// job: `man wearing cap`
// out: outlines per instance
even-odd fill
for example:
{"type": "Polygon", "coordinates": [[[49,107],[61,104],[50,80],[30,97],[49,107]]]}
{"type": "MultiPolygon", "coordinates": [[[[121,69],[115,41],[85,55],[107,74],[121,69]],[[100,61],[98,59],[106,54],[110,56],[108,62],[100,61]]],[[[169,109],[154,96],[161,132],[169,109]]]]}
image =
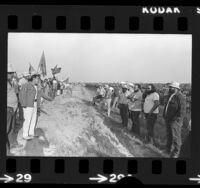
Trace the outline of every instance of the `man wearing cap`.
{"type": "Polygon", "coordinates": [[[132,83],[128,83],[128,90],[129,96],[130,96],[134,94],[134,84],[132,83]]]}
{"type": "Polygon", "coordinates": [[[167,130],[167,147],[166,149],[169,154],[170,152],[170,156],[176,158],[178,157],[180,152],[181,146],[181,133],[183,122],[186,112],[186,103],[185,99],[180,90],[180,88],[179,83],[175,82],[173,82],[169,84],[169,94],[167,102],[164,108],[164,111],[163,116],[166,122],[167,130]]]}
{"type": "MultiPolygon", "coordinates": [[[[23,74],[22,72],[22,77],[21,80],[20,78],[18,83],[19,89],[20,91],[22,87],[22,86],[28,82],[28,79],[30,75],[28,72],[24,72],[23,74]]],[[[19,118],[20,122],[23,122],[24,120],[23,109],[19,100],[19,118]]]]}
{"type": "Polygon", "coordinates": [[[127,90],[128,89],[127,85],[123,84],[122,87],[122,91],[119,96],[118,105],[119,103],[118,107],[120,110],[120,114],[122,121],[122,125],[125,127],[129,126],[128,125],[129,112],[128,105],[129,99],[127,98],[129,94],[127,90]]]}
{"type": "Polygon", "coordinates": [[[35,137],[34,128],[35,130],[37,115],[37,102],[38,88],[37,86],[39,82],[39,75],[35,72],[33,72],[30,79],[30,82],[27,83],[23,85],[20,91],[19,96],[20,102],[23,108],[24,118],[25,119],[23,125],[23,139],[28,140],[29,140],[35,137]]]}
{"type": "Polygon", "coordinates": [[[119,86],[115,86],[114,88],[113,95],[113,101],[112,108],[116,108],[118,103],[119,97],[121,91],[119,86]]]}
{"type": "Polygon", "coordinates": [[[20,79],[18,84],[21,90],[22,85],[23,85],[28,82],[28,79],[30,75],[28,72],[26,72],[22,73],[22,75],[23,77],[20,79]]]}
{"type": "Polygon", "coordinates": [[[18,105],[18,101],[17,96],[15,90],[16,89],[12,86],[11,82],[14,75],[14,69],[13,69],[11,64],[8,64],[7,77],[7,145],[8,149],[10,149],[9,134],[12,131],[16,114],[17,107],[18,105]]]}
{"type": "Polygon", "coordinates": [[[97,92],[95,93],[97,93],[95,97],[94,96],[93,100],[94,106],[98,100],[102,100],[104,97],[106,92],[102,85],[101,85],[97,88],[97,92]]]}
{"type": "Polygon", "coordinates": [[[112,92],[113,88],[108,86],[109,85],[105,85],[105,92],[106,90],[105,94],[104,101],[107,107],[107,113],[108,117],[110,117],[111,105],[112,96],[112,92]]]}

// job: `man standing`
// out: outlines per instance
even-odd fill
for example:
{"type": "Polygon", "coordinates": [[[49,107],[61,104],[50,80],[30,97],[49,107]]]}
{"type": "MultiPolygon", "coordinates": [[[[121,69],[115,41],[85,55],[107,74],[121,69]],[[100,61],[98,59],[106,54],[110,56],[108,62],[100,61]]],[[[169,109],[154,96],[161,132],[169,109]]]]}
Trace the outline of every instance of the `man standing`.
{"type": "Polygon", "coordinates": [[[129,95],[130,96],[134,94],[134,84],[133,83],[129,83],[128,85],[128,89],[129,95]]]}
{"type": "Polygon", "coordinates": [[[134,93],[131,97],[130,95],[129,109],[132,122],[133,126],[132,127],[133,132],[138,136],[140,136],[140,126],[139,117],[140,113],[142,110],[142,95],[141,88],[140,84],[135,84],[134,89],[134,93]]]}
{"type": "Polygon", "coordinates": [[[23,85],[20,91],[19,96],[20,101],[23,108],[24,116],[25,122],[24,120],[23,127],[23,139],[28,140],[33,139],[35,136],[34,130],[35,130],[37,115],[37,100],[38,90],[37,86],[39,82],[39,75],[36,73],[32,73],[32,75],[29,82],[23,85]]]}
{"type": "Polygon", "coordinates": [[[129,126],[128,125],[129,112],[128,105],[129,99],[127,98],[129,94],[127,90],[127,88],[128,90],[127,85],[122,85],[122,93],[120,93],[119,98],[118,105],[119,103],[118,107],[120,110],[120,114],[122,121],[122,125],[125,127],[129,126]]]}
{"type": "Polygon", "coordinates": [[[10,149],[9,134],[12,131],[16,114],[16,110],[18,105],[18,101],[17,96],[15,90],[16,89],[12,86],[11,82],[13,78],[14,74],[15,71],[13,69],[11,64],[8,64],[7,77],[7,145],[8,149],[10,149]]]}
{"type": "MultiPolygon", "coordinates": [[[[20,78],[18,83],[19,89],[20,91],[22,87],[22,86],[27,83],[28,83],[28,79],[30,76],[31,75],[27,72],[23,72],[25,73],[22,73],[23,78],[22,76],[21,80],[20,78]]],[[[22,124],[24,120],[23,108],[22,107],[20,101],[19,103],[19,119],[21,123],[22,124]]]]}
{"type": "Polygon", "coordinates": [[[185,99],[181,93],[179,83],[175,82],[173,82],[169,84],[169,93],[168,100],[165,106],[163,115],[165,119],[167,128],[167,152],[170,153],[170,157],[172,157],[177,158],[179,155],[181,147],[181,133],[183,122],[184,116],[185,118],[186,108],[186,103],[185,99]]]}
{"type": "Polygon", "coordinates": [[[116,108],[117,107],[118,99],[119,101],[120,90],[119,86],[116,86],[114,89],[113,97],[113,101],[112,108],[116,108]]]}
{"type": "Polygon", "coordinates": [[[149,84],[147,87],[147,90],[145,95],[144,96],[144,100],[143,109],[146,121],[146,126],[148,131],[147,140],[148,144],[150,142],[155,145],[156,144],[154,136],[154,126],[157,119],[157,116],[159,112],[158,106],[159,108],[159,95],[156,91],[155,86],[153,84],[149,84]]]}
{"type": "Polygon", "coordinates": [[[112,92],[113,88],[112,88],[107,85],[106,84],[105,89],[106,91],[104,99],[107,107],[107,113],[108,117],[110,117],[111,105],[112,96],[112,92]]]}
{"type": "Polygon", "coordinates": [[[93,102],[95,106],[96,102],[102,100],[104,97],[106,92],[102,85],[101,85],[97,88],[97,92],[95,93],[97,93],[95,97],[94,96],[93,101],[93,102]]]}

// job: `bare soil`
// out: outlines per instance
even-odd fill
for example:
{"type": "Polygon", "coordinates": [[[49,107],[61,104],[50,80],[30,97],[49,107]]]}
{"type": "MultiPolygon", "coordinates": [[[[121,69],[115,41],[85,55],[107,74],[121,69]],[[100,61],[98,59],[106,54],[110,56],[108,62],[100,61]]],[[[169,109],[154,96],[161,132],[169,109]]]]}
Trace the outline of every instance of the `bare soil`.
{"type": "Polygon", "coordinates": [[[41,113],[38,120],[36,131],[39,137],[29,141],[22,140],[22,131],[20,130],[17,137],[17,140],[20,146],[16,147],[11,150],[12,155],[23,156],[45,156],[82,157],[158,157],[168,157],[162,151],[150,144],[144,144],[140,139],[135,137],[133,133],[132,133],[121,125],[118,109],[114,109],[111,114],[111,117],[107,117],[106,111],[92,104],[93,93],[84,86],[74,86],[72,96],[67,93],[56,97],[54,101],[50,102],[46,101],[41,108],[48,114],[41,113]]]}

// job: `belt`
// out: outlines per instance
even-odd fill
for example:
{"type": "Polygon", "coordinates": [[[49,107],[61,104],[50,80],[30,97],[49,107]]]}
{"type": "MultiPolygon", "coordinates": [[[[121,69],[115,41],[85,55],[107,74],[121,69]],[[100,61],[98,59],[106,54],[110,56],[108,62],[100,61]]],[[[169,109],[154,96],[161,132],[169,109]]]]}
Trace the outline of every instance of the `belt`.
{"type": "Polygon", "coordinates": [[[37,99],[35,99],[34,102],[37,102],[37,99]]]}

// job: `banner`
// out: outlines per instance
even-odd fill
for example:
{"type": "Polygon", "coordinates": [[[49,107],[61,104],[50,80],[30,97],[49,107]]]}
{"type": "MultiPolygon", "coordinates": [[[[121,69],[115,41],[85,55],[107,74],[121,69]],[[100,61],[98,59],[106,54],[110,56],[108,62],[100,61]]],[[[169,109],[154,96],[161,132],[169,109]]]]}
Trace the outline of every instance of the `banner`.
{"type": "Polygon", "coordinates": [[[30,75],[32,72],[35,72],[35,70],[31,64],[29,62],[29,71],[28,71],[30,75]]]}
{"type": "Polygon", "coordinates": [[[52,73],[53,75],[57,74],[61,72],[61,68],[57,68],[57,64],[55,67],[51,69],[52,71],[52,73]]]}
{"type": "Polygon", "coordinates": [[[43,74],[41,75],[46,76],[47,75],[46,70],[46,62],[45,58],[44,51],[43,52],[39,63],[38,70],[37,72],[43,74]]]}

